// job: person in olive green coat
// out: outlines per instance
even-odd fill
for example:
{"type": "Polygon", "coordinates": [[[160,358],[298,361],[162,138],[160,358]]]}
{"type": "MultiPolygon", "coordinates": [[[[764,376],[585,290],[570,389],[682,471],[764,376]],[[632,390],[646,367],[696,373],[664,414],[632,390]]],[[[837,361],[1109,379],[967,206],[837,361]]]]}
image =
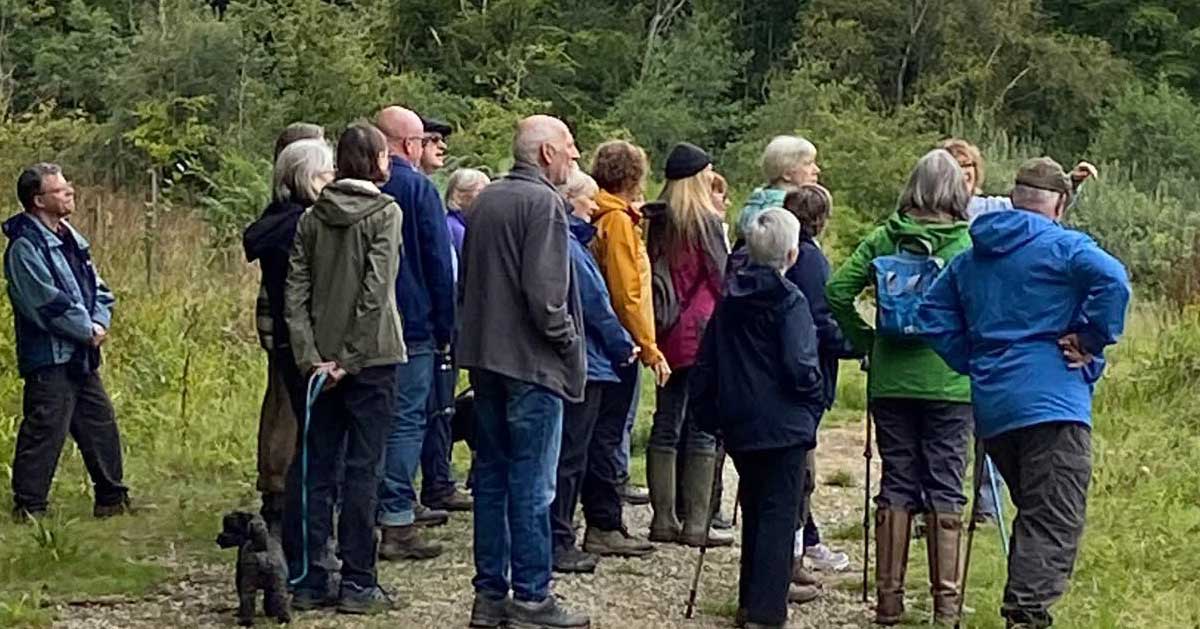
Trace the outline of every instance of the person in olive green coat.
{"type": "Polygon", "coordinates": [[[954,372],[930,347],[918,341],[902,341],[879,337],[856,309],[856,298],[874,281],[873,260],[905,249],[922,250],[927,242],[934,256],[947,263],[970,245],[965,211],[971,196],[956,160],[941,148],[925,155],[916,166],[899,201],[897,212],[870,233],[829,281],[826,292],[832,313],[854,349],[870,354],[869,403],[876,423],[878,448],[884,465],[880,491],[876,498],[877,582],[878,598],[876,623],[896,624],[903,613],[904,578],[912,514],[925,512],[928,523],[930,571],[937,620],[950,622],[957,613],[958,581],[958,553],[962,513],[966,503],[963,486],[968,438],[972,422],[969,379],[954,372]]]}

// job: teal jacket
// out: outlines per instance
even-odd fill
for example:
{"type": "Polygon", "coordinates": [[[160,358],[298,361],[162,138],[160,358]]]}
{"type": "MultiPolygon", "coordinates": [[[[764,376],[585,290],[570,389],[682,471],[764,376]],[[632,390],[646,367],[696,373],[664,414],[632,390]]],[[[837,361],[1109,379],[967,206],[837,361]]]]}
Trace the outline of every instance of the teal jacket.
{"type": "Polygon", "coordinates": [[[745,228],[751,219],[767,209],[774,208],[781,208],[788,191],[782,188],[768,187],[760,187],[754,190],[739,214],[737,220],[737,232],[739,236],[745,233],[745,228]]]}
{"type": "Polygon", "coordinates": [[[917,237],[933,244],[934,254],[947,263],[971,245],[967,222],[940,223],[920,221],[898,211],[868,235],[829,280],[826,290],[829,306],[845,337],[859,353],[870,352],[870,398],[911,398],[941,401],[970,402],[970,380],[951,369],[931,347],[918,341],[897,342],[875,336],[873,327],[863,318],[856,306],[857,297],[873,283],[871,264],[875,258],[896,253],[898,240],[917,237]]]}

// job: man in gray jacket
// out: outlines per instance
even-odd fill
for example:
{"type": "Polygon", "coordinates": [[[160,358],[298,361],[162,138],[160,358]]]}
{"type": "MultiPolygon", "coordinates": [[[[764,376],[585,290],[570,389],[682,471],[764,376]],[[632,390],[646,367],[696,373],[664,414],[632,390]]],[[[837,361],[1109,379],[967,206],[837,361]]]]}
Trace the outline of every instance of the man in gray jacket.
{"type": "Polygon", "coordinates": [[[561,436],[564,401],[581,402],[585,383],[585,351],[580,300],[568,253],[569,240],[566,202],[554,187],[565,182],[579,156],[570,131],[559,119],[534,115],[519,122],[513,148],[515,164],[508,176],[484,189],[475,202],[471,229],[465,239],[460,284],[460,333],[457,356],[460,365],[469,370],[476,397],[477,433],[474,491],[475,600],[470,623],[472,627],[498,627],[506,622],[551,627],[589,627],[588,616],[565,611],[550,592],[552,555],[549,510],[555,494],[555,476],[561,436]]]}

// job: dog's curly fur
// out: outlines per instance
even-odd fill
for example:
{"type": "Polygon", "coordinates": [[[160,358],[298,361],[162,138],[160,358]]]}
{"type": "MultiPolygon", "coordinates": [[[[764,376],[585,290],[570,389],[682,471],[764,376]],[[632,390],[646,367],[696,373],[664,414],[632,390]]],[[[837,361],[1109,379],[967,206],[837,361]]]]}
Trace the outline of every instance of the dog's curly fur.
{"type": "Polygon", "coordinates": [[[239,599],[237,618],[239,625],[250,626],[254,624],[257,590],[264,591],[264,613],[282,624],[291,621],[291,608],[287,590],[287,569],[281,545],[268,531],[268,527],[260,515],[236,511],[225,515],[223,519],[223,530],[215,542],[222,548],[238,547],[236,570],[236,587],[239,599]]]}

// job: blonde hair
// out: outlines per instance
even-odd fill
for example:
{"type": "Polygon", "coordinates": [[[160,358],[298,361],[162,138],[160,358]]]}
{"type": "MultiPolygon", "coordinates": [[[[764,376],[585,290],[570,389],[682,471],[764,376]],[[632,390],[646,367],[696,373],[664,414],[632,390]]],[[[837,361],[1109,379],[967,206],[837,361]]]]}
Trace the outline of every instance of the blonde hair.
{"type": "Polygon", "coordinates": [[[941,142],[938,147],[947,151],[957,159],[964,158],[970,162],[975,172],[975,187],[974,194],[980,194],[985,178],[985,162],[979,147],[963,139],[957,138],[950,138],[941,142]]]}
{"type": "Polygon", "coordinates": [[[647,235],[647,245],[654,257],[665,255],[672,256],[681,252],[689,246],[700,242],[704,232],[712,223],[713,215],[721,212],[712,205],[713,174],[712,170],[704,170],[690,177],[667,181],[659,197],[667,206],[665,217],[658,229],[652,229],[647,235]]]}

